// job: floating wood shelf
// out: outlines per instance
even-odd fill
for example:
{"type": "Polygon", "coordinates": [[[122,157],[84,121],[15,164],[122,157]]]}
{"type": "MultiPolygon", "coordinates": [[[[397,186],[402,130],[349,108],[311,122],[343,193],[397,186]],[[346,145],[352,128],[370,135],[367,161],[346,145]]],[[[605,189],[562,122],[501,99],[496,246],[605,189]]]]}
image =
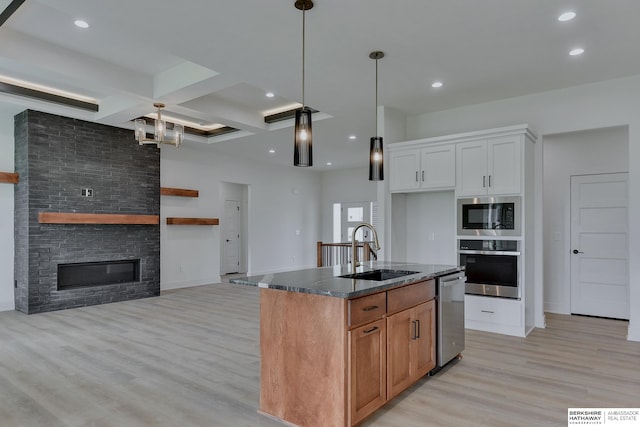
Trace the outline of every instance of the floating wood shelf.
{"type": "Polygon", "coordinates": [[[171,217],[167,217],[166,222],[169,225],[219,225],[219,218],[193,218],[171,217]]]}
{"type": "Polygon", "coordinates": [[[199,191],[197,190],[185,189],[165,187],[161,187],[161,195],[173,196],[186,197],[199,197],[199,191]]]}
{"type": "Polygon", "coordinates": [[[40,212],[38,216],[39,223],[46,224],[120,224],[143,225],[158,225],[160,221],[159,216],[155,215],[119,214],[102,214],[80,213],[46,212],[40,212]]]}
{"type": "Polygon", "coordinates": [[[19,181],[19,175],[18,173],[14,173],[0,172],[0,183],[8,183],[17,184],[19,181]]]}

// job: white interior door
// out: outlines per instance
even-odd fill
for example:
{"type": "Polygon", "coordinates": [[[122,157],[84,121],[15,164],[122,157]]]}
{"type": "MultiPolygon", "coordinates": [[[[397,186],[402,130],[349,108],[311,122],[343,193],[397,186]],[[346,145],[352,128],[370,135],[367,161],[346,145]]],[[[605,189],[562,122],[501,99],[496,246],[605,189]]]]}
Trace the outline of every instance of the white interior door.
{"type": "MultiPolygon", "coordinates": [[[[352,234],[353,230],[357,224],[364,222],[371,223],[371,202],[354,202],[352,203],[342,203],[341,208],[341,242],[351,242],[352,234]]],[[[372,238],[370,230],[365,227],[359,229],[355,238],[359,241],[370,241],[372,238]]]]}
{"type": "Polygon", "coordinates": [[[227,200],[224,207],[223,248],[223,274],[236,273],[240,271],[240,235],[241,219],[240,202],[233,200],[227,200]]]}
{"type": "Polygon", "coordinates": [[[629,319],[628,248],[628,173],[572,176],[571,178],[571,313],[625,319],[629,319]]]}

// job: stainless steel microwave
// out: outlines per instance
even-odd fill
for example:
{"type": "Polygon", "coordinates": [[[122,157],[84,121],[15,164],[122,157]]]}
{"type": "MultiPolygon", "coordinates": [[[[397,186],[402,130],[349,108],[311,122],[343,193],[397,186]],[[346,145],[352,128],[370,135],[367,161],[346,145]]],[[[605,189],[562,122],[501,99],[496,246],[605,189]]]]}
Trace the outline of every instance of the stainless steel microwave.
{"type": "Polygon", "coordinates": [[[457,204],[457,231],[459,236],[521,236],[521,197],[517,196],[510,197],[494,197],[466,198],[458,199],[457,204]]]}

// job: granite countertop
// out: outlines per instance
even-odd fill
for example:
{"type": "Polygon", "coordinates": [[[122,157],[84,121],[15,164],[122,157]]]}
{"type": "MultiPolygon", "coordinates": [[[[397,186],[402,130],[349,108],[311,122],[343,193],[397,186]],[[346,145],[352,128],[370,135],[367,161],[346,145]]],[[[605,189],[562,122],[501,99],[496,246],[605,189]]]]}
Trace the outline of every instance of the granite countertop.
{"type": "Polygon", "coordinates": [[[288,291],[322,295],[341,298],[352,298],[382,291],[418,281],[425,280],[460,271],[462,267],[450,265],[406,263],[382,261],[370,261],[357,268],[357,273],[371,271],[378,269],[400,270],[416,272],[405,276],[382,281],[342,278],[337,276],[351,274],[350,264],[306,269],[231,279],[231,283],[236,284],[288,291]]]}

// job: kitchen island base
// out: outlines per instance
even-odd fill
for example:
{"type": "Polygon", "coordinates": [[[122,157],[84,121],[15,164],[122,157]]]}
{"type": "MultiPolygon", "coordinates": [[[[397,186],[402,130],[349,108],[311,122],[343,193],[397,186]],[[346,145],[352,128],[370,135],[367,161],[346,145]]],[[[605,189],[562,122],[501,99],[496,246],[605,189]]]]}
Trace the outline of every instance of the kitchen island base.
{"type": "Polygon", "coordinates": [[[348,426],[347,401],[347,333],[345,329],[347,299],[269,289],[260,289],[260,334],[261,368],[260,411],[298,426],[348,426]]]}
{"type": "Polygon", "coordinates": [[[343,427],[357,424],[435,367],[435,285],[433,280],[428,280],[353,299],[348,299],[270,289],[261,289],[260,324],[261,373],[260,412],[294,425],[302,426],[343,427]]]}

